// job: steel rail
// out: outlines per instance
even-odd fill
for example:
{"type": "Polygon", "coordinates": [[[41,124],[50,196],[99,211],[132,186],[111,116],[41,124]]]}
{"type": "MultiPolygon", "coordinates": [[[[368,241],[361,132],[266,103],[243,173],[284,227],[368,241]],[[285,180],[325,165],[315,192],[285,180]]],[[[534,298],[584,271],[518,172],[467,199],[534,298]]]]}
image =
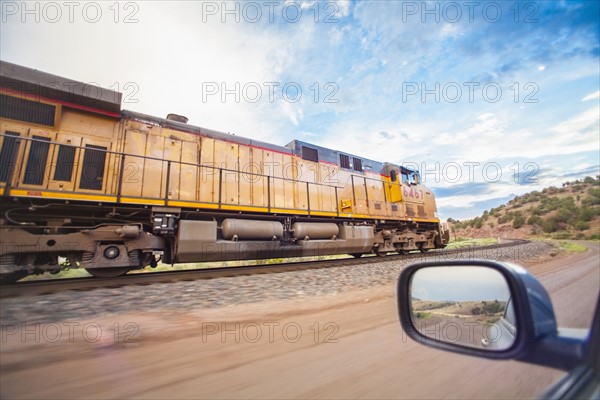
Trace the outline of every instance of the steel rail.
{"type": "Polygon", "coordinates": [[[111,278],[103,278],[93,277],[54,279],[35,281],[27,281],[0,285],[0,298],[9,298],[23,296],[33,296],[67,291],[71,290],[80,291],[91,290],[97,288],[112,288],[133,285],[144,285],[182,281],[188,281],[264,274],[281,273],[313,269],[318,269],[391,262],[453,255],[468,252],[490,250],[516,246],[529,243],[529,240],[515,239],[504,239],[511,242],[481,246],[471,246],[449,250],[435,250],[425,253],[413,253],[405,255],[388,255],[383,257],[371,255],[360,258],[350,258],[270,264],[202,269],[137,273],[111,278]]]}

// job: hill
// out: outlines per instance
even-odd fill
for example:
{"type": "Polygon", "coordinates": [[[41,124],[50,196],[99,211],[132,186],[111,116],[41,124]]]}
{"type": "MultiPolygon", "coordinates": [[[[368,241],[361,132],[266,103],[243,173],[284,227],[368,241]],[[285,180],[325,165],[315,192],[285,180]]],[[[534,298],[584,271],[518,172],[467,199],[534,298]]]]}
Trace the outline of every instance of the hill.
{"type": "Polygon", "coordinates": [[[472,219],[461,221],[450,218],[448,220],[453,238],[460,237],[500,237],[523,238],[533,236],[541,236],[554,239],[600,239],[600,176],[563,183],[561,188],[553,187],[546,188],[541,191],[534,191],[514,198],[506,204],[484,211],[482,215],[472,219]]]}

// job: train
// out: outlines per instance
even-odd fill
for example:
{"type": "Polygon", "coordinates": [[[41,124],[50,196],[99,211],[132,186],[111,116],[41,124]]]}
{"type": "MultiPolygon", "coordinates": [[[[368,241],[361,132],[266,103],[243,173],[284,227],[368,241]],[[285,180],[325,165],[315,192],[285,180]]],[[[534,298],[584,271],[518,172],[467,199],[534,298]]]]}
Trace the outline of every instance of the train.
{"type": "Polygon", "coordinates": [[[32,274],[55,273],[67,268],[85,268],[92,276],[114,277],[161,262],[167,264],[348,254],[358,257],[369,252],[383,257],[390,252],[405,253],[446,247],[449,239],[448,227],[438,217],[434,193],[421,182],[418,171],[388,162],[381,162],[297,140],[281,146],[187,124],[187,118],[174,113],[162,118],[122,109],[122,93],[79,82],[1,60],[0,65],[0,276],[3,282],[15,281],[32,274]]]}

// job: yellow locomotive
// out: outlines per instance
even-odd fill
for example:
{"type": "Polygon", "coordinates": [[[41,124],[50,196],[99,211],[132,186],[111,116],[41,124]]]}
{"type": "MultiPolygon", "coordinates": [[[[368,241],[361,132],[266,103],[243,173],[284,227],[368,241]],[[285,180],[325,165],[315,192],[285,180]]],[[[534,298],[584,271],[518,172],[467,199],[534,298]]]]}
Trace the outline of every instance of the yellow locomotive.
{"type": "Polygon", "coordinates": [[[397,165],[375,161],[296,140],[283,147],[189,125],[185,117],[171,114],[165,119],[121,110],[121,94],[2,61],[0,65],[0,276],[11,281],[30,274],[59,271],[62,265],[85,268],[95,276],[115,276],[159,262],[174,263],[304,256],[348,253],[358,257],[365,253],[405,252],[445,247],[449,233],[437,217],[435,200],[431,191],[420,183],[418,172],[397,165]],[[59,264],[59,257],[69,262],[59,264]]]}

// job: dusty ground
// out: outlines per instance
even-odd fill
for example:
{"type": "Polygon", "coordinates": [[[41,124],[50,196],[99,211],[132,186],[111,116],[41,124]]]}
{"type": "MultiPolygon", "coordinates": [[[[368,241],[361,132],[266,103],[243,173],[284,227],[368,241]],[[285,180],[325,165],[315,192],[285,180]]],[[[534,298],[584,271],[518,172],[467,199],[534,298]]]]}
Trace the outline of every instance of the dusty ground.
{"type": "MultiPolygon", "coordinates": [[[[30,326],[3,332],[0,365],[1,398],[224,398],[520,398],[536,396],[564,374],[560,371],[509,361],[495,362],[447,353],[427,348],[408,339],[398,324],[394,286],[390,285],[337,295],[298,300],[264,302],[247,305],[184,312],[157,308],[157,312],[123,315],[102,319],[30,326]]],[[[551,293],[560,326],[589,327],[600,287],[599,250],[596,242],[587,252],[538,262],[528,266],[551,293]]]]}

